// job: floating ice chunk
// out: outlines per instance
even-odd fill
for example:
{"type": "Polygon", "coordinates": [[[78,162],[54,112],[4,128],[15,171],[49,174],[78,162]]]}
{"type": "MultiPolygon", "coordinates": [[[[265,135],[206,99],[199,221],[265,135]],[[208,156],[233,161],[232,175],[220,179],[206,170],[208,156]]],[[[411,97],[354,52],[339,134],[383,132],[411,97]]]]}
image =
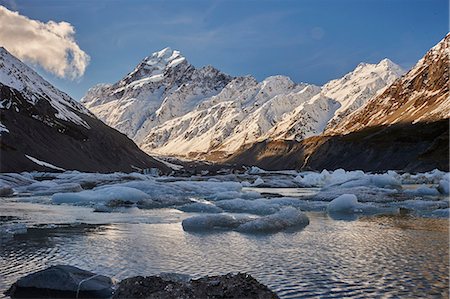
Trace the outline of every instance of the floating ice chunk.
{"type": "Polygon", "coordinates": [[[250,233],[268,233],[281,231],[290,228],[298,228],[307,226],[309,223],[309,218],[305,214],[298,210],[292,207],[287,207],[282,209],[278,212],[274,214],[255,219],[242,224],[237,227],[237,231],[241,232],[250,233]]]}
{"type": "Polygon", "coordinates": [[[20,192],[31,193],[37,196],[47,195],[51,195],[57,193],[75,192],[79,192],[83,190],[79,183],[58,183],[54,181],[43,181],[41,182],[36,182],[29,185],[16,188],[20,192]]]}
{"type": "Polygon", "coordinates": [[[419,188],[411,190],[405,190],[404,192],[410,195],[423,196],[437,196],[440,194],[438,190],[436,188],[432,187],[424,186],[420,186],[419,188]]]}
{"type": "Polygon", "coordinates": [[[365,186],[357,186],[359,187],[347,188],[334,188],[330,189],[322,190],[309,199],[321,201],[331,201],[338,196],[345,194],[355,194],[357,197],[359,202],[389,202],[396,201],[400,199],[406,199],[407,195],[399,190],[393,189],[388,189],[380,188],[365,186]]]}
{"type": "Polygon", "coordinates": [[[328,202],[323,201],[305,200],[297,198],[281,197],[283,198],[274,198],[269,200],[272,202],[280,206],[290,206],[295,207],[303,211],[325,211],[328,205],[328,202]]]}
{"type": "Polygon", "coordinates": [[[380,188],[395,189],[401,189],[401,182],[397,179],[393,173],[389,174],[390,173],[386,173],[384,174],[375,174],[370,176],[370,180],[373,185],[380,188]]]}
{"type": "Polygon", "coordinates": [[[66,203],[71,204],[82,205],[94,203],[104,203],[116,200],[117,201],[125,201],[136,202],[144,200],[149,198],[149,195],[139,190],[133,188],[125,187],[109,186],[111,187],[104,187],[100,189],[91,190],[87,190],[75,193],[57,193],[52,196],[52,202],[57,204],[66,203]]]}
{"type": "Polygon", "coordinates": [[[245,172],[248,174],[261,174],[266,173],[268,172],[258,167],[254,166],[253,166],[245,172]]]}
{"type": "Polygon", "coordinates": [[[353,213],[359,211],[360,205],[358,202],[357,197],[353,194],[343,194],[330,202],[327,207],[327,212],[338,213],[353,213]]]}
{"type": "Polygon", "coordinates": [[[263,184],[264,184],[264,180],[259,177],[253,182],[252,186],[257,187],[255,186],[259,186],[263,184]]]}
{"type": "Polygon", "coordinates": [[[241,195],[241,193],[236,191],[226,191],[222,192],[218,192],[218,193],[207,196],[207,198],[213,200],[217,201],[230,199],[239,198],[241,195]]]}
{"type": "Polygon", "coordinates": [[[439,192],[445,195],[449,195],[450,193],[449,191],[450,187],[450,180],[447,178],[449,177],[447,173],[446,177],[445,177],[439,181],[439,185],[438,188],[439,192]]]}
{"type": "Polygon", "coordinates": [[[446,175],[448,178],[448,173],[443,172],[437,169],[434,170],[429,172],[423,173],[412,174],[406,173],[401,175],[401,180],[403,184],[438,184],[441,179],[443,179],[446,175]]]}
{"type": "Polygon", "coordinates": [[[431,215],[434,217],[445,218],[449,218],[450,212],[450,208],[445,208],[447,209],[437,209],[432,211],[431,215]]]}
{"type": "Polygon", "coordinates": [[[0,174],[0,186],[9,186],[13,188],[20,186],[23,186],[31,184],[36,181],[33,179],[23,174],[15,173],[4,173],[0,174]]]}
{"type": "Polygon", "coordinates": [[[325,169],[322,173],[314,173],[316,172],[309,173],[303,176],[300,173],[294,180],[302,186],[307,187],[320,187],[324,185],[324,182],[327,171],[325,169]]]}
{"type": "Polygon", "coordinates": [[[203,215],[191,217],[186,219],[182,221],[182,226],[185,231],[195,231],[218,230],[228,230],[237,228],[241,224],[250,220],[245,217],[236,217],[231,215],[225,214],[216,214],[214,215],[203,215]]]}
{"type": "Polygon", "coordinates": [[[423,212],[424,211],[431,211],[437,209],[448,208],[450,203],[446,200],[438,201],[440,200],[419,200],[415,199],[417,200],[407,200],[399,202],[394,202],[389,205],[404,208],[410,210],[419,211],[423,212]]]}
{"type": "Polygon", "coordinates": [[[293,180],[300,185],[306,187],[344,188],[350,188],[360,186],[373,186],[381,188],[401,189],[401,183],[399,179],[399,175],[393,171],[383,174],[366,174],[361,171],[346,171],[342,169],[338,169],[329,173],[326,169],[319,173],[310,172],[306,173],[301,173],[293,180]]]}
{"type": "Polygon", "coordinates": [[[240,199],[234,199],[230,200],[225,200],[217,202],[216,205],[226,211],[231,212],[244,213],[248,213],[260,215],[266,215],[276,213],[279,209],[279,205],[270,201],[271,200],[263,199],[250,200],[240,199]]]}
{"type": "Polygon", "coordinates": [[[208,203],[194,202],[196,203],[192,203],[184,205],[178,208],[180,210],[186,212],[191,212],[210,213],[222,213],[223,211],[222,209],[212,204],[208,203]]]}
{"type": "Polygon", "coordinates": [[[248,187],[252,186],[252,183],[251,183],[247,181],[242,181],[241,184],[243,187],[248,187]]]}

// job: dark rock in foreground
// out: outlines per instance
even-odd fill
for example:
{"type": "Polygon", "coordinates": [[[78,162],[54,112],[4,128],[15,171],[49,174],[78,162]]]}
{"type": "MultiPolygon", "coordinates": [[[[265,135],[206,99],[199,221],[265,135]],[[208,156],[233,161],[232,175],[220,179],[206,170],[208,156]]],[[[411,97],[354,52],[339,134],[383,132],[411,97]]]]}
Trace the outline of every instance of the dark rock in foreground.
{"type": "Polygon", "coordinates": [[[163,274],[159,276],[144,277],[140,276],[128,278],[120,282],[116,291],[114,292],[112,280],[108,277],[100,275],[71,266],[57,265],[28,275],[19,279],[5,294],[13,298],[101,298],[126,299],[130,298],[163,299],[231,298],[242,299],[275,299],[280,298],[266,286],[260,283],[253,277],[245,273],[231,274],[210,277],[206,276],[192,281],[188,275],[174,274],[163,274]]]}
{"type": "Polygon", "coordinates": [[[111,298],[113,291],[112,285],[112,280],[108,277],[100,275],[71,266],[62,265],[58,265],[33,273],[21,278],[15,283],[11,287],[5,294],[13,298],[111,298]]]}
{"type": "Polygon", "coordinates": [[[267,287],[261,284],[250,275],[242,273],[230,274],[220,276],[205,277],[187,282],[171,281],[155,276],[145,277],[139,276],[126,279],[121,282],[118,289],[114,295],[114,299],[136,298],[157,299],[177,299],[210,298],[263,299],[274,299],[279,297],[267,287]]]}

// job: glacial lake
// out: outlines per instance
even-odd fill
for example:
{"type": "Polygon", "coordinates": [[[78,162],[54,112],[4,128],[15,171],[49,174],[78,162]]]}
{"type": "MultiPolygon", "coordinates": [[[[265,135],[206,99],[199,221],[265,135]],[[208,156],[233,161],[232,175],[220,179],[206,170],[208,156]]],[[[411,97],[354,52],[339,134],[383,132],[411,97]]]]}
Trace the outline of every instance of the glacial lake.
{"type": "MultiPolygon", "coordinates": [[[[0,198],[0,225],[19,221],[28,225],[28,231],[8,239],[0,239],[0,289],[2,293],[19,277],[55,264],[68,264],[110,276],[117,280],[136,275],[156,275],[162,272],[173,272],[189,274],[195,277],[233,272],[247,272],[276,292],[282,298],[306,298],[310,297],[331,298],[395,298],[449,298],[449,221],[445,219],[408,216],[362,216],[353,221],[332,219],[326,212],[305,212],[311,221],[305,228],[293,231],[270,234],[245,234],[234,231],[185,232],[180,221],[197,214],[183,212],[173,208],[151,209],[126,208],[119,212],[99,213],[90,207],[48,204],[45,196],[37,199],[19,200],[12,198],[0,198]]],[[[296,190],[285,190],[292,193],[296,190]]]]}

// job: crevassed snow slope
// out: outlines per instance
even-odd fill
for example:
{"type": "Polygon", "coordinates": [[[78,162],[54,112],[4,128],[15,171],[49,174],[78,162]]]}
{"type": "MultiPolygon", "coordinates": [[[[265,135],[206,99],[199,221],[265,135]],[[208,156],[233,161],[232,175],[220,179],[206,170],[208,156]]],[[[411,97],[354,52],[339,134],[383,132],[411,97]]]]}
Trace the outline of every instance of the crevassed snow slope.
{"type": "Polygon", "coordinates": [[[194,110],[181,117],[173,119],[153,129],[140,145],[145,151],[157,153],[183,155],[187,153],[206,153],[211,151],[226,152],[232,152],[238,149],[242,144],[254,142],[272,128],[274,124],[278,122],[284,114],[289,112],[303,102],[308,100],[320,91],[319,87],[306,84],[296,84],[287,77],[283,76],[272,76],[259,83],[253,77],[244,77],[236,78],[225,87],[222,92],[201,104],[194,110]]]}
{"type": "Polygon", "coordinates": [[[344,116],[349,114],[365,104],[369,99],[383,90],[403,73],[402,69],[391,61],[387,59],[384,59],[377,64],[373,64],[361,63],[351,72],[339,79],[332,80],[323,86],[320,94],[312,98],[307,102],[303,103],[287,115],[266,134],[263,139],[282,139],[295,140],[299,141],[310,136],[318,135],[323,132],[325,128],[339,122],[344,116]]]}

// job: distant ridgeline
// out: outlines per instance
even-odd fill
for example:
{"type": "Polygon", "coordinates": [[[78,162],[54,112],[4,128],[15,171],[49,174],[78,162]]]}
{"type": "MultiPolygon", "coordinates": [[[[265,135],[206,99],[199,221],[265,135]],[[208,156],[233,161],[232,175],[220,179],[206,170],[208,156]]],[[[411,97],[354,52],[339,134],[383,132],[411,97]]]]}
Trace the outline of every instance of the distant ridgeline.
{"type": "Polygon", "coordinates": [[[380,171],[390,169],[410,171],[427,171],[435,168],[449,170],[449,119],[450,115],[449,84],[449,34],[434,47],[407,73],[387,58],[376,64],[361,63],[351,72],[320,87],[305,83],[295,83],[286,76],[271,76],[260,82],[251,77],[231,77],[210,66],[195,68],[177,51],[166,48],[145,58],[124,78],[113,84],[99,84],[90,89],[81,101],[82,105],[52,86],[33,71],[3,49],[0,53],[1,123],[1,171],[42,170],[51,168],[72,169],[87,171],[132,171],[138,169],[158,168],[167,172],[167,167],[146,154],[154,154],[210,161],[231,166],[254,165],[268,169],[361,169],[367,171],[380,171]]]}

